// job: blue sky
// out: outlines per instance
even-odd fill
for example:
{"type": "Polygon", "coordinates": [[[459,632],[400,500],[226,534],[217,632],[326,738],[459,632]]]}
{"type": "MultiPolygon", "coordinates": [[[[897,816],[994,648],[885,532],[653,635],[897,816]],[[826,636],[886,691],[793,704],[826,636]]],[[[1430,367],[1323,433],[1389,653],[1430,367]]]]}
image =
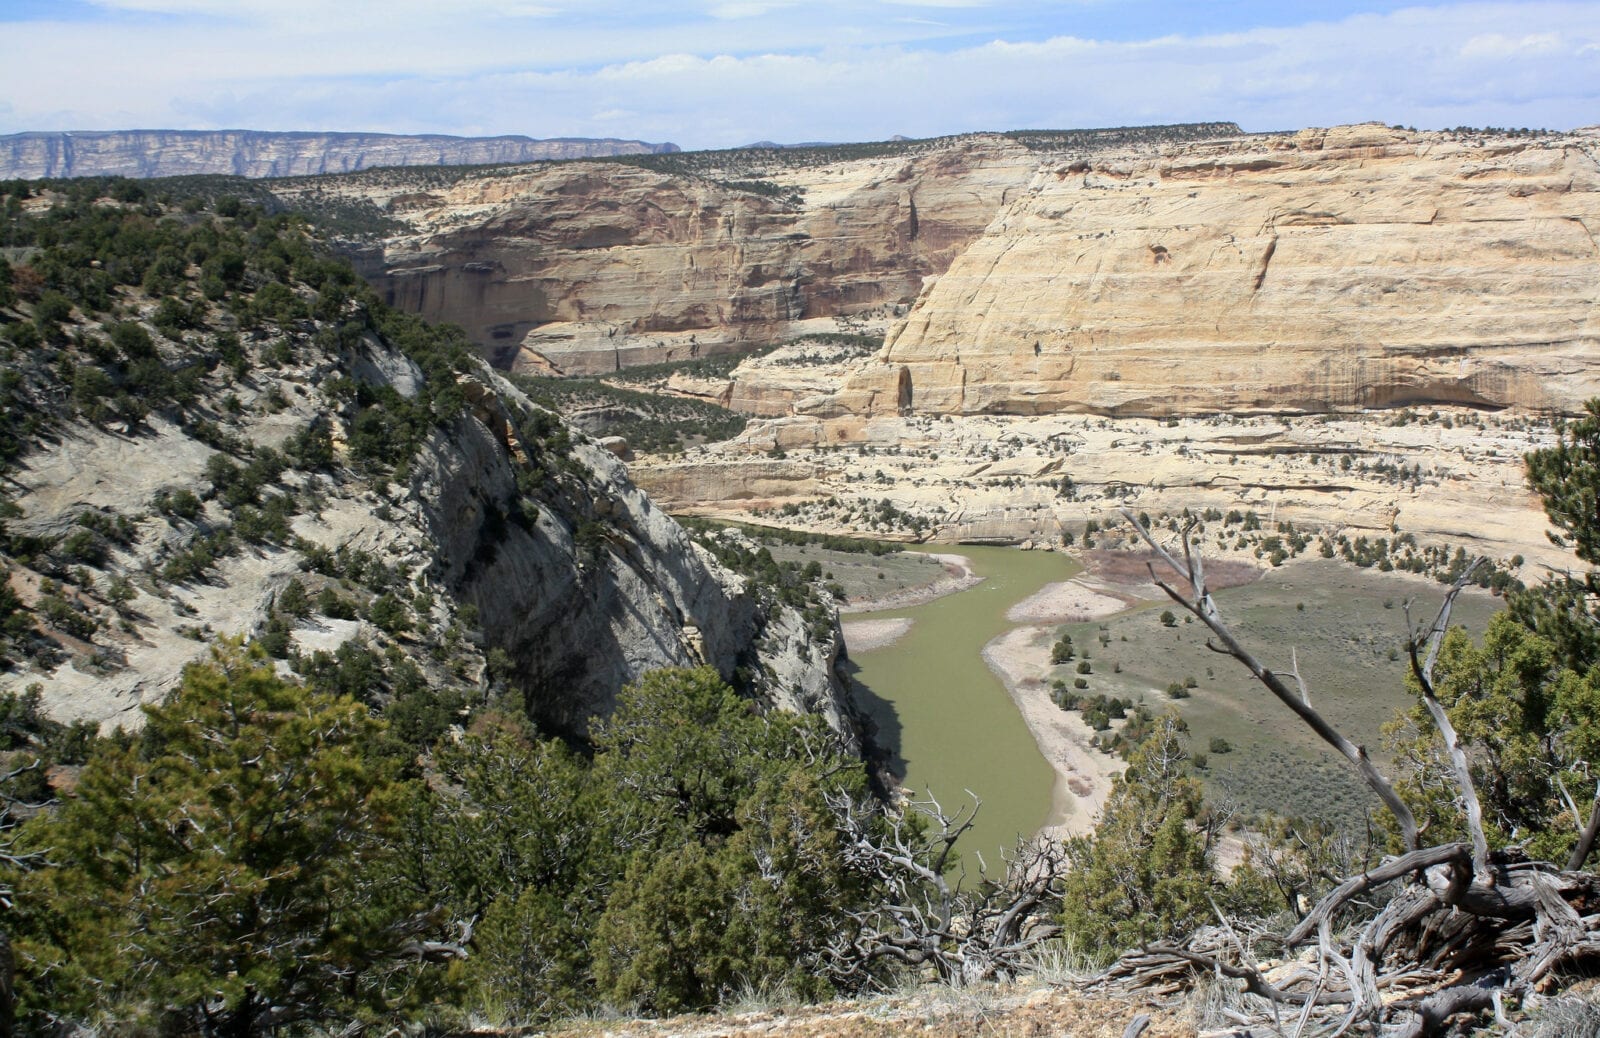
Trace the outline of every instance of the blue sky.
{"type": "Polygon", "coordinates": [[[1236,121],[1250,131],[1372,120],[1428,127],[1475,125],[1571,127],[1600,123],[1600,3],[1273,2],[1242,0],[694,0],[678,3],[570,0],[0,0],[0,131],[143,128],[242,128],[624,137],[721,148],[757,140],[864,140],[988,129],[1081,127],[1215,119],[1236,121]]]}

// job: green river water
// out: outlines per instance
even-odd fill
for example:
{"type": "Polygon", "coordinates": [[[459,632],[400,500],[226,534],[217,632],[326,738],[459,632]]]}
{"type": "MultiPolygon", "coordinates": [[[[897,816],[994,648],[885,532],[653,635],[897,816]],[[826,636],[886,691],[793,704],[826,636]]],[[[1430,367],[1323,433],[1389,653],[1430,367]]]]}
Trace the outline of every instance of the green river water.
{"type": "Polygon", "coordinates": [[[1001,681],[982,660],[983,645],[1015,625],[1005,618],[1008,609],[1049,583],[1065,580],[1082,569],[1076,562],[1059,554],[992,547],[934,547],[926,550],[958,553],[971,559],[976,572],[988,578],[975,587],[919,606],[846,616],[847,621],[901,617],[914,620],[908,633],[884,648],[850,653],[858,700],[878,724],[878,742],[895,753],[895,771],[919,799],[930,789],[948,812],[970,802],[966,789],[983,800],[975,830],[963,839],[967,861],[980,852],[992,873],[1000,869],[998,851],[1013,847],[1019,834],[1032,834],[1049,819],[1053,775],[1001,681]]]}

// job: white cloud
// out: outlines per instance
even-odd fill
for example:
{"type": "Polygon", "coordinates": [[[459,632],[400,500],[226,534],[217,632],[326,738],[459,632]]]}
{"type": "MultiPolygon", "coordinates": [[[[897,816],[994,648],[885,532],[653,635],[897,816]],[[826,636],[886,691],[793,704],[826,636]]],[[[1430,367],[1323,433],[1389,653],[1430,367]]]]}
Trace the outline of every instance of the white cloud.
{"type": "MultiPolygon", "coordinates": [[[[1046,38],[992,34],[991,43],[930,47],[926,41],[954,31],[968,31],[966,0],[714,0],[693,17],[667,16],[617,0],[508,4],[494,0],[327,3],[323,0],[99,0],[124,10],[214,16],[201,22],[170,19],[116,24],[28,22],[1,27],[7,60],[0,63],[0,130],[139,126],[388,129],[400,132],[631,136],[718,148],[768,137],[777,140],[877,138],[970,130],[1236,118],[1248,130],[1379,119],[1416,125],[1546,125],[1562,127],[1594,122],[1600,108],[1600,75],[1592,54],[1600,46],[1600,5],[1592,3],[1467,3],[1405,9],[1295,27],[1266,28],[1188,37],[1171,33],[1122,43],[1062,31],[1046,38]],[[902,19],[915,8],[941,8],[967,29],[910,25],[902,19]],[[344,21],[365,17],[358,32],[344,21]]],[[[1040,7],[1081,8],[1076,0],[1040,7]]]]}
{"type": "Polygon", "coordinates": [[[1514,56],[1559,53],[1563,48],[1561,39],[1554,31],[1515,37],[1500,33],[1492,33],[1476,36],[1466,41],[1461,48],[1461,55],[1466,58],[1477,59],[1500,59],[1514,56]]]}
{"type": "Polygon", "coordinates": [[[743,19],[760,17],[776,11],[795,6],[791,3],[773,2],[730,2],[716,4],[709,9],[709,13],[715,18],[724,19],[743,19]]]}

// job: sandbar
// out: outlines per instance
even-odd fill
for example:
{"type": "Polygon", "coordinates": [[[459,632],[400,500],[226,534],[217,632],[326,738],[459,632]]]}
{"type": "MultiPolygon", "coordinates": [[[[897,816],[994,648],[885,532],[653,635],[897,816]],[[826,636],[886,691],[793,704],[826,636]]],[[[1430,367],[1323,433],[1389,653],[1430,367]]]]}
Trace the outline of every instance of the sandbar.
{"type": "Polygon", "coordinates": [[[912,618],[894,618],[848,621],[840,623],[847,651],[858,652],[882,648],[892,644],[909,632],[913,625],[912,618]]]}
{"type": "Polygon", "coordinates": [[[1006,614],[1007,619],[1015,623],[1040,624],[1056,624],[1089,621],[1109,616],[1124,610],[1131,604],[1130,598],[1090,584],[1081,578],[1048,584],[1037,592],[1011,607],[1006,614]]]}
{"type": "Polygon", "coordinates": [[[1054,837],[1090,834],[1097,822],[1111,788],[1113,777],[1122,771],[1125,763],[1090,746],[1094,733],[1078,713],[1061,710],[1051,698],[1049,652],[1053,626],[1030,625],[1015,628],[989,642],[982,651],[986,663],[1002,681],[1033,736],[1040,751],[1055,773],[1051,815],[1042,833],[1054,837]]]}

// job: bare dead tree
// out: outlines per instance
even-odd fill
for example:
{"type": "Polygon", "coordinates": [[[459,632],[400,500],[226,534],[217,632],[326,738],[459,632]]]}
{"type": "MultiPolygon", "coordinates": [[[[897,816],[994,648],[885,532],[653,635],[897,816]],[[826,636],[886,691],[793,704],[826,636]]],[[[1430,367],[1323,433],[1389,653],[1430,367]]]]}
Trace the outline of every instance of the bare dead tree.
{"type": "Polygon", "coordinates": [[[1064,848],[1055,840],[1023,840],[1005,860],[1005,873],[1000,879],[990,879],[981,866],[975,879],[968,876],[958,857],[957,842],[970,830],[982,803],[968,792],[972,803],[951,814],[931,795],[898,811],[855,801],[843,794],[830,797],[830,807],[840,821],[848,865],[884,892],[870,908],[851,913],[852,931],[837,937],[827,951],[826,967],[835,980],[853,989],[872,986],[884,962],[934,970],[941,979],[963,983],[1015,976],[1027,969],[1029,954],[1038,944],[1059,934],[1060,881],[1066,865],[1064,848]]]}
{"type": "MultiPolygon", "coordinates": [[[[1438,696],[1432,677],[1454,602],[1470,580],[1476,561],[1453,583],[1432,623],[1407,628],[1411,669],[1446,751],[1469,839],[1425,847],[1412,813],[1363,748],[1344,737],[1310,705],[1310,696],[1295,664],[1288,673],[1294,688],[1249,651],[1229,629],[1206,586],[1204,564],[1184,529],[1181,560],[1125,509],[1123,514],[1177,580],[1164,578],[1151,563],[1151,576],[1171,599],[1207,626],[1209,649],[1232,657],[1350,763],[1395,819],[1405,852],[1336,884],[1280,941],[1285,956],[1309,953],[1311,965],[1295,966],[1270,979],[1250,964],[1216,927],[1199,931],[1182,944],[1150,947],[1119,960],[1099,983],[1153,993],[1172,993],[1202,974],[1235,980],[1261,1011],[1239,1034],[1278,1033],[1279,1009],[1292,1006],[1299,1014],[1298,1035],[1313,1027],[1335,1036],[1357,1029],[1415,1038],[1442,1033],[1456,1021],[1492,1011],[1503,1021],[1505,1004],[1548,987],[1558,970],[1600,957],[1600,877],[1579,871],[1600,832],[1600,789],[1580,833],[1579,844],[1564,866],[1516,860],[1489,850],[1467,753],[1438,696]]],[[[1562,793],[1575,820],[1583,817],[1563,786],[1562,793]]]]}

